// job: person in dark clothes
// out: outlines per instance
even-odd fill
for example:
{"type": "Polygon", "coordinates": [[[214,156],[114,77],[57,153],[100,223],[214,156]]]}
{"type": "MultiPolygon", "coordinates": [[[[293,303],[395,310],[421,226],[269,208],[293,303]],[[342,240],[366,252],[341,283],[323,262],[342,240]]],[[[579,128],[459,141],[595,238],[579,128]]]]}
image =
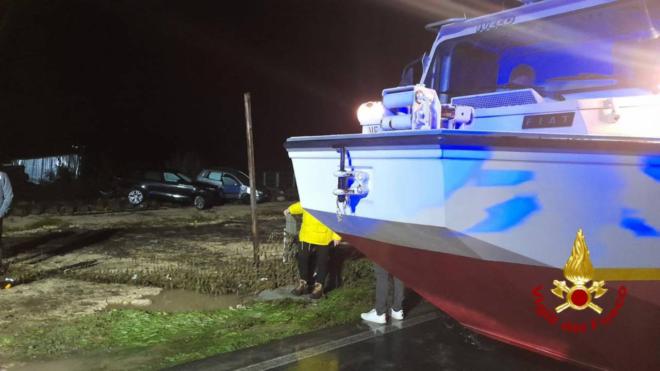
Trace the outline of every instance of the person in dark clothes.
{"type": "Polygon", "coordinates": [[[524,87],[532,87],[535,83],[536,77],[536,73],[534,69],[530,65],[526,64],[518,64],[511,72],[509,78],[509,84],[513,86],[524,87]]]}
{"type": "Polygon", "coordinates": [[[12,188],[11,183],[6,173],[0,171],[0,275],[4,275],[6,268],[3,261],[3,244],[2,240],[3,220],[10,208],[13,197],[13,192],[12,188]]]}
{"type": "Polygon", "coordinates": [[[394,320],[403,320],[404,314],[402,306],[404,298],[404,285],[400,280],[388,273],[385,269],[374,263],[374,271],[376,279],[376,289],[375,308],[368,312],[361,314],[361,318],[366,321],[381,324],[387,323],[387,313],[389,308],[389,317],[394,320]],[[393,284],[393,295],[391,304],[388,308],[387,304],[390,285],[390,278],[392,278],[393,284]]]}

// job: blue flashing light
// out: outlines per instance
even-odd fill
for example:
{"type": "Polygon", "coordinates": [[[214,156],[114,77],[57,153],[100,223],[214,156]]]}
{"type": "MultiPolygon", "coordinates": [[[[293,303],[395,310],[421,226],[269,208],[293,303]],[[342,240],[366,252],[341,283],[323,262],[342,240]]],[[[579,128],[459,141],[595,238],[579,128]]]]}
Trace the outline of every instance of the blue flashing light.
{"type": "Polygon", "coordinates": [[[637,237],[660,237],[660,233],[657,229],[650,225],[642,218],[635,216],[638,212],[637,210],[624,208],[622,211],[621,227],[630,231],[637,237]]]}
{"type": "Polygon", "coordinates": [[[660,181],[660,157],[656,156],[650,156],[645,158],[642,169],[645,174],[652,178],[656,181],[660,181]]]}
{"type": "Polygon", "coordinates": [[[531,180],[535,177],[533,171],[519,170],[484,170],[476,177],[476,185],[484,187],[495,186],[513,186],[521,184],[531,180]]]}
{"type": "Polygon", "coordinates": [[[499,204],[492,206],[487,209],[488,215],[485,219],[467,230],[467,232],[479,233],[498,232],[505,231],[522,223],[533,213],[541,209],[535,196],[518,196],[499,204]]]}
{"type": "Polygon", "coordinates": [[[479,172],[485,160],[477,160],[467,159],[465,160],[448,160],[442,161],[443,171],[445,175],[445,198],[448,199],[452,196],[455,191],[467,185],[470,179],[479,172]]]}
{"type": "Polygon", "coordinates": [[[627,217],[622,219],[621,224],[622,227],[629,230],[634,233],[638,237],[660,237],[660,232],[653,227],[647,224],[643,218],[627,217]]]}

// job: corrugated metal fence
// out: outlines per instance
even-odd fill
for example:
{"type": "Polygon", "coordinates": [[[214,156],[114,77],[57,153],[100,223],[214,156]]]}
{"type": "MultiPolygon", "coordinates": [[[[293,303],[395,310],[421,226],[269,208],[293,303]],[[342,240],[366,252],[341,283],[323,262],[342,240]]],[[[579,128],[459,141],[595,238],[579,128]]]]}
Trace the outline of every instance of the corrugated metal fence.
{"type": "Polygon", "coordinates": [[[277,188],[279,189],[296,188],[296,185],[294,173],[291,171],[263,171],[261,175],[261,185],[267,188],[277,188]]]}
{"type": "Polygon", "coordinates": [[[67,154],[63,155],[53,156],[39,158],[21,159],[16,159],[11,162],[11,165],[18,166],[23,166],[29,182],[37,184],[47,183],[56,179],[61,168],[66,168],[74,178],[79,178],[80,172],[81,156],[77,154],[67,154]]]}

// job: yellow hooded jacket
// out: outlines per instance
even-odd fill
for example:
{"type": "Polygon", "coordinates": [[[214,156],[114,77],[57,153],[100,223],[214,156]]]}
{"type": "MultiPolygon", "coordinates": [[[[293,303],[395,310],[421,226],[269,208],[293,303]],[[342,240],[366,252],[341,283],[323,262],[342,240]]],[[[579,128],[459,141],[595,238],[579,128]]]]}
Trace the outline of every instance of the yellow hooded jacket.
{"type": "Polygon", "coordinates": [[[288,208],[289,212],[293,215],[298,215],[302,214],[302,224],[299,236],[299,241],[322,246],[327,245],[333,240],[341,240],[341,237],[335,233],[312,215],[303,209],[299,201],[288,208]]]}

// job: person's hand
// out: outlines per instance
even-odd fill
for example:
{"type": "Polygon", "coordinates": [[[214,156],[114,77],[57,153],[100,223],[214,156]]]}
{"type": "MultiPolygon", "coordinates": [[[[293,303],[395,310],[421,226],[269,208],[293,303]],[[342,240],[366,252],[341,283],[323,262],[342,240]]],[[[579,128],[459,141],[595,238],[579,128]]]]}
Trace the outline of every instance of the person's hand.
{"type": "Polygon", "coordinates": [[[333,240],[333,244],[335,247],[339,245],[340,244],[340,240],[333,240]]]}
{"type": "Polygon", "coordinates": [[[289,209],[288,208],[284,210],[283,213],[285,216],[289,215],[290,213],[289,209]]]}

